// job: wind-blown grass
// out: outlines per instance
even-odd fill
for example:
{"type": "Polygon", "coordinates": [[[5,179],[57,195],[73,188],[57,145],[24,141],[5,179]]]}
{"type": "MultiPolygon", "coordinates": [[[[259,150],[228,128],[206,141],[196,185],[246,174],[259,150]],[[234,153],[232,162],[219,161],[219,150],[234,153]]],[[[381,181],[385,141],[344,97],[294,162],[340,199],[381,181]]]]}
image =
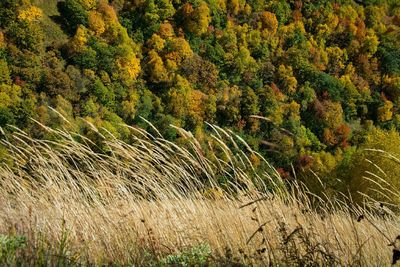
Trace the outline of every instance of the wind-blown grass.
{"type": "Polygon", "coordinates": [[[82,136],[64,131],[45,128],[55,137],[50,140],[37,140],[17,129],[11,135],[3,136],[2,143],[8,149],[9,159],[0,168],[0,257],[1,263],[44,266],[49,265],[130,265],[143,266],[172,264],[176,266],[195,265],[277,265],[388,266],[392,261],[393,250],[398,251],[395,237],[400,234],[400,224],[397,216],[389,211],[382,213],[383,207],[371,208],[350,207],[337,201],[320,202],[317,209],[299,185],[292,190],[287,189],[277,172],[259,155],[265,167],[263,172],[257,172],[247,155],[256,154],[239,136],[210,124],[224,158],[206,158],[196,140],[182,129],[176,128],[187,141],[187,146],[179,146],[162,138],[160,134],[152,135],[140,128],[131,128],[133,141],[131,145],[109,136],[104,137],[105,153],[97,152],[95,144],[82,136]],[[218,181],[221,177],[229,183],[223,187],[218,181]]]}

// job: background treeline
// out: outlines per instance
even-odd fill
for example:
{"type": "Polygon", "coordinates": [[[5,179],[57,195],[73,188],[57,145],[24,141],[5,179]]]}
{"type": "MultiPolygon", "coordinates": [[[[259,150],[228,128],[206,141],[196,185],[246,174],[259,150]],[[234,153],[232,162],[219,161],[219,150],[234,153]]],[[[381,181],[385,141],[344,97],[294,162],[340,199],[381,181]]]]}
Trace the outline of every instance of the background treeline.
{"type": "MultiPolygon", "coordinates": [[[[90,123],[117,137],[129,142],[129,131],[122,123],[150,128],[140,117],[150,120],[161,131],[165,138],[179,142],[181,138],[177,131],[167,126],[173,124],[188,130],[200,141],[199,148],[206,154],[218,153],[214,147],[215,140],[207,133],[204,121],[214,123],[237,133],[278,168],[281,175],[287,179],[301,179],[317,192],[322,189],[328,194],[333,190],[374,192],[366,189],[371,182],[362,178],[365,171],[377,172],[399,190],[400,180],[396,176],[400,170],[394,158],[378,151],[366,151],[365,148],[381,149],[400,156],[400,115],[398,111],[400,101],[400,2],[396,0],[335,1],[229,0],[99,0],[1,0],[0,5],[0,127],[11,123],[37,137],[45,135],[30,118],[52,127],[62,127],[82,133],[96,141],[98,135],[91,130],[90,123]],[[314,173],[324,181],[321,185],[314,173]]],[[[260,160],[254,153],[250,158],[255,167],[260,160]]]]}

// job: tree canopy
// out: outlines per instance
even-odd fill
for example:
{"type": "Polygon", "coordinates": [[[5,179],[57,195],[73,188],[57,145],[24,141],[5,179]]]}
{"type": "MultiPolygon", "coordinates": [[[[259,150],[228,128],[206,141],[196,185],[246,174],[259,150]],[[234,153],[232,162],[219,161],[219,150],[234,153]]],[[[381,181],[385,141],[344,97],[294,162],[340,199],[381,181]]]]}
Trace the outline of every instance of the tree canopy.
{"type": "MultiPolygon", "coordinates": [[[[209,149],[213,139],[207,135],[205,121],[236,131],[241,137],[248,138],[253,146],[279,169],[287,179],[310,179],[310,169],[328,178],[333,174],[346,169],[350,178],[353,170],[340,167],[348,152],[364,147],[371,133],[388,134],[397,140],[400,129],[400,1],[335,1],[275,0],[265,1],[243,0],[153,0],[149,1],[103,0],[1,0],[0,5],[0,127],[13,124],[35,135],[42,135],[30,118],[55,127],[66,127],[64,120],[55,120],[54,109],[70,120],[71,127],[90,137],[86,122],[103,127],[120,138],[130,138],[121,123],[146,127],[140,117],[151,121],[170,139],[178,138],[176,133],[167,127],[170,123],[185,128],[203,140],[204,149],[209,149]]],[[[396,142],[387,142],[384,148],[390,152],[394,148],[396,142]]]]}

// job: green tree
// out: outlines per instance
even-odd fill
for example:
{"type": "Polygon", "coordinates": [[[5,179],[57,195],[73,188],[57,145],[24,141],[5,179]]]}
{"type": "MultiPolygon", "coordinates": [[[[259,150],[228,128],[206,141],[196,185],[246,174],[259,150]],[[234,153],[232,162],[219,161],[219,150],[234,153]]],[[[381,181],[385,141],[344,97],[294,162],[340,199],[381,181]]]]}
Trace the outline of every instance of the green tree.
{"type": "Polygon", "coordinates": [[[107,87],[98,79],[96,79],[93,83],[90,88],[90,93],[91,91],[92,95],[96,97],[99,103],[110,108],[113,108],[115,104],[115,95],[111,88],[107,87]]]}
{"type": "Polygon", "coordinates": [[[44,51],[44,35],[42,29],[36,23],[32,23],[25,20],[17,21],[10,24],[7,30],[6,34],[13,42],[16,45],[21,49],[26,49],[35,53],[40,53],[44,51]]]}
{"type": "Polygon", "coordinates": [[[7,62],[4,60],[0,60],[0,84],[10,84],[11,82],[10,75],[10,71],[7,62]]]}
{"type": "Polygon", "coordinates": [[[249,116],[254,115],[258,115],[259,111],[259,107],[258,98],[254,91],[249,87],[247,87],[243,90],[241,98],[241,113],[244,118],[248,120],[249,116]]]}
{"type": "Polygon", "coordinates": [[[217,98],[217,117],[219,124],[224,125],[231,125],[238,122],[241,118],[240,112],[241,90],[236,86],[228,87],[230,86],[225,85],[223,89],[220,92],[217,98]]]}
{"type": "Polygon", "coordinates": [[[288,2],[283,0],[278,0],[280,1],[272,1],[269,7],[269,8],[276,16],[279,23],[280,24],[285,24],[289,19],[291,14],[291,10],[290,6],[288,2]]]}
{"type": "Polygon", "coordinates": [[[59,10],[63,17],[64,24],[67,30],[71,33],[75,32],[79,25],[87,26],[88,24],[88,13],[78,0],[67,0],[64,2],[60,2],[59,5],[59,10]]]}

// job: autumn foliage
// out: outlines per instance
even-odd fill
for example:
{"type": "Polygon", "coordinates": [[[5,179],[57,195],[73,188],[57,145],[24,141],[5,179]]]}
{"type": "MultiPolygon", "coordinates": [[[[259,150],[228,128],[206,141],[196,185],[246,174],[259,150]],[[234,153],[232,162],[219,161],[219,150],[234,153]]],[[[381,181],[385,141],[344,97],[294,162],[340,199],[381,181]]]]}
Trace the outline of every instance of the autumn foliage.
{"type": "MultiPolygon", "coordinates": [[[[264,157],[274,164],[289,181],[295,178],[309,181],[317,172],[333,189],[346,188],[333,183],[330,179],[349,169],[341,167],[350,154],[363,148],[370,133],[400,131],[400,5],[398,1],[307,1],[193,0],[183,1],[161,0],[138,1],[116,0],[67,0],[63,1],[15,0],[2,0],[0,4],[0,126],[9,131],[7,125],[15,125],[37,137],[47,136],[33,125],[32,119],[53,127],[72,128],[96,142],[84,122],[89,122],[128,142],[130,137],[120,124],[137,125],[151,130],[140,117],[153,122],[166,139],[179,140],[179,134],[168,126],[172,124],[185,128],[199,138],[206,155],[216,143],[203,122],[211,122],[232,130],[245,139],[264,157]],[[59,118],[56,113],[62,114],[69,122],[59,118]]],[[[393,150],[395,142],[387,144],[386,150],[393,150]]],[[[257,157],[253,156],[251,160],[257,163],[257,157]]]]}

